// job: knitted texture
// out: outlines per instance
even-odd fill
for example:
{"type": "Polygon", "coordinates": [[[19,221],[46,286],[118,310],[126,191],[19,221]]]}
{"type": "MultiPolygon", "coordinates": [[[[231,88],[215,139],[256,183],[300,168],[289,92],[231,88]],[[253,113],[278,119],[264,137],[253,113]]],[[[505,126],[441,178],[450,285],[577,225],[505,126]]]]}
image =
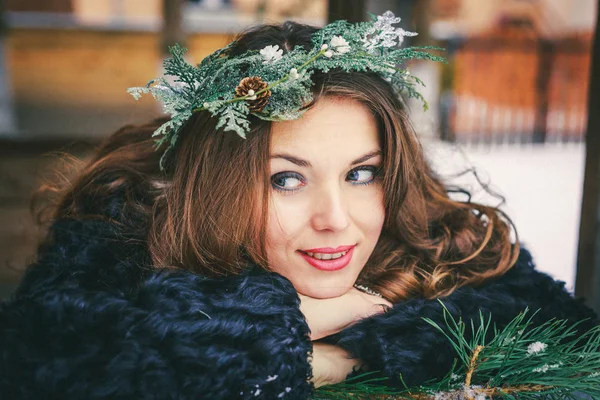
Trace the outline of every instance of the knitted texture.
{"type": "Polygon", "coordinates": [[[53,227],[54,244],[45,248],[38,264],[31,267],[15,297],[0,307],[0,389],[3,399],[99,399],[103,398],[120,399],[199,399],[268,398],[305,399],[311,394],[312,387],[308,382],[311,372],[307,357],[312,350],[308,328],[299,309],[299,299],[291,283],[281,276],[251,269],[244,275],[227,279],[209,279],[184,271],[151,270],[139,263],[139,243],[117,240],[111,224],[94,221],[58,221],[53,227]]]}
{"type": "MultiPolygon", "coordinates": [[[[309,355],[312,350],[308,327],[300,310],[298,296],[290,282],[282,276],[250,266],[244,275],[211,280],[190,272],[153,269],[143,241],[126,235],[109,222],[60,220],[53,225],[48,243],[41,248],[38,262],[30,267],[14,297],[0,306],[0,392],[4,399],[132,399],[158,398],[163,399],[305,399],[311,395],[309,355]]],[[[397,304],[385,314],[366,319],[328,338],[391,379],[389,385],[398,385],[400,373],[409,386],[448,373],[455,356],[446,338],[421,318],[426,316],[443,326],[442,306],[436,300],[414,299],[397,304]]],[[[541,310],[534,321],[540,322],[556,317],[574,321],[590,317],[587,327],[596,323],[594,314],[579,301],[573,299],[560,283],[535,270],[530,254],[523,249],[516,265],[503,276],[482,286],[461,288],[442,300],[453,315],[468,319],[490,314],[499,329],[527,307],[541,310]]]]}

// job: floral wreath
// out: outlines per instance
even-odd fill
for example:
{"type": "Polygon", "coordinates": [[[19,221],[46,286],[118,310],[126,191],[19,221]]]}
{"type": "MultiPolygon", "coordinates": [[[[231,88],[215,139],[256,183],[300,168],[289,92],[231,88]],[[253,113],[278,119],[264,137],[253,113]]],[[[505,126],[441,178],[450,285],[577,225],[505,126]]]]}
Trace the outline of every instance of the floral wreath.
{"type": "MultiPolygon", "coordinates": [[[[157,142],[157,148],[167,143],[165,154],[175,145],[181,127],[194,113],[205,110],[218,120],[216,128],[234,132],[244,139],[250,128],[249,114],[270,121],[290,120],[299,118],[303,112],[303,106],[311,101],[312,74],[317,70],[327,73],[330,69],[340,69],[344,71],[373,71],[389,82],[397,93],[406,92],[408,96],[420,99],[427,109],[427,103],[415,87],[424,83],[403,67],[404,62],[415,59],[445,61],[442,57],[430,54],[428,50],[441,50],[436,47],[428,46],[399,48],[405,37],[418,35],[393,26],[401,20],[388,10],[381,16],[371,15],[371,21],[353,24],[342,20],[330,23],[312,35],[312,48],[308,51],[299,45],[284,55],[278,45],[269,45],[259,51],[251,50],[239,56],[231,57],[227,54],[236,41],[206,57],[198,66],[189,65],[184,59],[185,49],[178,45],[170,48],[171,57],[164,62],[165,74],[173,77],[173,84],[163,77],[152,80],[145,86],[128,88],[128,92],[137,100],[145,93],[149,93],[164,105],[164,111],[171,116],[170,120],[157,129],[152,136],[162,136],[157,142]]],[[[159,164],[163,170],[164,154],[159,164]]]]}

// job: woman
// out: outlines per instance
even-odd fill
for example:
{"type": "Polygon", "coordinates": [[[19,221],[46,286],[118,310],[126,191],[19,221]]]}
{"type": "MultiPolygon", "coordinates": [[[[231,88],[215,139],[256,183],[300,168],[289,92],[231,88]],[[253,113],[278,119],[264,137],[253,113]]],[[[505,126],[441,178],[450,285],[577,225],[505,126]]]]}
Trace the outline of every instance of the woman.
{"type": "MultiPolygon", "coordinates": [[[[339,382],[362,367],[381,372],[392,386],[417,384],[449,372],[455,356],[445,337],[421,319],[443,320],[442,298],[449,312],[466,320],[489,314],[500,328],[526,308],[542,310],[534,317],[537,323],[555,317],[578,321],[595,315],[566,292],[562,284],[535,270],[529,253],[510,241],[510,225],[498,210],[474,203],[451,201],[443,184],[429,168],[392,84],[401,77],[349,70],[340,61],[340,68],[313,70],[308,78],[302,68],[292,68],[285,79],[310,79],[311,100],[301,96],[304,114],[293,114],[289,103],[284,111],[295,118],[259,118],[263,106],[282,104],[298,92],[279,93],[259,80],[239,82],[235,100],[217,97],[180,120],[178,116],[135,127],[126,127],[109,137],[71,185],[63,190],[47,240],[40,248],[37,262],[29,268],[14,297],[0,309],[0,392],[11,398],[228,398],[305,399],[315,386],[339,382]],[[222,122],[216,109],[231,100],[254,114],[222,122]],[[168,153],[157,152],[152,134],[162,127],[169,126],[168,153]],[[223,124],[237,133],[223,132],[223,124]]],[[[210,59],[233,63],[249,50],[261,51],[266,68],[276,70],[297,45],[310,52],[322,31],[292,22],[277,26],[262,26],[246,33],[210,59]]],[[[314,60],[353,54],[350,44],[337,38],[327,46],[317,44],[314,60]]],[[[213,86],[223,84],[211,76],[213,86]]]]}

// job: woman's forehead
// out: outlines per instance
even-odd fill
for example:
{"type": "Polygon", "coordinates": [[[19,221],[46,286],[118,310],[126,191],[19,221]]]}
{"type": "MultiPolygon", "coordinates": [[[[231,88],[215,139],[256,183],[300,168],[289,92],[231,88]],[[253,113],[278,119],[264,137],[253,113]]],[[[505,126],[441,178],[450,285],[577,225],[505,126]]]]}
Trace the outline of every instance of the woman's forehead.
{"type": "Polygon", "coordinates": [[[362,153],[375,150],[380,148],[378,128],[375,119],[368,108],[356,100],[338,97],[332,98],[326,97],[321,99],[299,119],[273,123],[271,134],[271,154],[276,154],[281,152],[322,153],[328,153],[333,154],[341,151],[348,153],[362,153]]]}

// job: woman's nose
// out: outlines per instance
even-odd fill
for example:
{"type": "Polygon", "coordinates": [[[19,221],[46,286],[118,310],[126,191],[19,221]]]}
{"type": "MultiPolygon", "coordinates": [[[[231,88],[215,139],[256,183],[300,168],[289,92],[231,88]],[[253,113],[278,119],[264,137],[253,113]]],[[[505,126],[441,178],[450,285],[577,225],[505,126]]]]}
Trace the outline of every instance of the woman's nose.
{"type": "Polygon", "coordinates": [[[325,190],[315,194],[317,200],[313,202],[314,206],[312,213],[312,225],[315,230],[322,230],[341,231],[348,227],[350,219],[348,213],[348,208],[340,188],[325,190]]]}

